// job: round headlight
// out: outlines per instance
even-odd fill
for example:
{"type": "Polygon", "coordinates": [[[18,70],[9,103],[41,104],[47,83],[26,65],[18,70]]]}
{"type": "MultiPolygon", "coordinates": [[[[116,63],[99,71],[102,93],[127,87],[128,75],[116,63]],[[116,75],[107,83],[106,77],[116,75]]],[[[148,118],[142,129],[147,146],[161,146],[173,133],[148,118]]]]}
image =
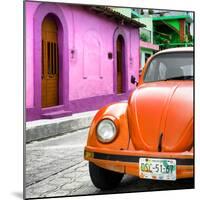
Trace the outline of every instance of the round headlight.
{"type": "Polygon", "coordinates": [[[111,120],[107,119],[102,120],[98,125],[97,128],[97,137],[100,142],[107,143],[112,141],[116,137],[117,131],[115,124],[111,120]]]}

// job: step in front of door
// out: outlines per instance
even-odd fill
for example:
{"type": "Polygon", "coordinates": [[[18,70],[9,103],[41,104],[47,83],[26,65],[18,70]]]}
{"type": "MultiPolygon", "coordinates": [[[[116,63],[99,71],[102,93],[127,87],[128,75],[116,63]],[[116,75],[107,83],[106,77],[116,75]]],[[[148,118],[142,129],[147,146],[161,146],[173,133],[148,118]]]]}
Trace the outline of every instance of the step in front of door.
{"type": "Polygon", "coordinates": [[[59,110],[61,111],[56,111],[45,113],[44,112],[41,116],[42,119],[52,119],[62,117],[68,116],[72,115],[72,112],[71,111],[59,110]]]}

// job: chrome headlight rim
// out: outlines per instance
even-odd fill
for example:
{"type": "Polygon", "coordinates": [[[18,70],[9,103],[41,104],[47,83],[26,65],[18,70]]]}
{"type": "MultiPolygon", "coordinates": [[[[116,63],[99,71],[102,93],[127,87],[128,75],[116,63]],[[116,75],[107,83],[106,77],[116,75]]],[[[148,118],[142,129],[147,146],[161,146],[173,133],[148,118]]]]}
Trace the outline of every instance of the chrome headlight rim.
{"type": "Polygon", "coordinates": [[[96,128],[96,136],[99,142],[107,144],[108,143],[109,143],[113,142],[116,138],[118,134],[118,127],[114,120],[113,120],[109,118],[105,118],[101,120],[100,120],[97,125],[96,128]],[[106,122],[111,124],[114,129],[115,133],[113,135],[110,139],[103,139],[99,133],[98,130],[99,126],[104,122],[104,123],[106,122]]]}

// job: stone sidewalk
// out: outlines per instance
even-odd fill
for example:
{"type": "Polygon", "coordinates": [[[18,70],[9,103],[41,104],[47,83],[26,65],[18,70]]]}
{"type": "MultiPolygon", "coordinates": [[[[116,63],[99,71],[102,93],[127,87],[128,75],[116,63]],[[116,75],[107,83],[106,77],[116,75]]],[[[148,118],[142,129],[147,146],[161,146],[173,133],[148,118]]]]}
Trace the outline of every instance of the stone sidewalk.
{"type": "Polygon", "coordinates": [[[77,194],[82,194],[82,189],[86,194],[91,193],[99,190],[95,188],[90,180],[88,169],[88,162],[83,159],[83,153],[85,144],[87,139],[88,129],[81,129],[83,130],[76,131],[72,134],[65,134],[59,137],[55,137],[40,141],[35,141],[30,143],[26,145],[26,197],[29,198],[45,197],[58,196],[63,196],[77,194]]]}
{"type": "Polygon", "coordinates": [[[30,143],[30,142],[49,138],[50,137],[54,137],[60,135],[66,134],[67,133],[71,133],[75,131],[87,128],[90,126],[91,122],[97,111],[89,111],[91,112],[78,113],[71,116],[53,119],[46,119],[38,120],[30,122],[26,122],[26,134],[25,139],[26,143],[30,143]]]}

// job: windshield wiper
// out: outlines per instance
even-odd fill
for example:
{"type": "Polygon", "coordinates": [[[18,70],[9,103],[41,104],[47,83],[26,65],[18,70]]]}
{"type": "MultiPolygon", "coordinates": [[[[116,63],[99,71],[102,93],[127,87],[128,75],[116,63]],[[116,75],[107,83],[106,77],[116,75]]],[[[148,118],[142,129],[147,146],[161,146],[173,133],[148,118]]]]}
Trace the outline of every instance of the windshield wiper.
{"type": "Polygon", "coordinates": [[[190,76],[192,75],[188,76],[184,76],[172,77],[171,77],[163,80],[166,80],[164,81],[171,80],[193,80],[194,78],[194,76],[190,76]]]}

